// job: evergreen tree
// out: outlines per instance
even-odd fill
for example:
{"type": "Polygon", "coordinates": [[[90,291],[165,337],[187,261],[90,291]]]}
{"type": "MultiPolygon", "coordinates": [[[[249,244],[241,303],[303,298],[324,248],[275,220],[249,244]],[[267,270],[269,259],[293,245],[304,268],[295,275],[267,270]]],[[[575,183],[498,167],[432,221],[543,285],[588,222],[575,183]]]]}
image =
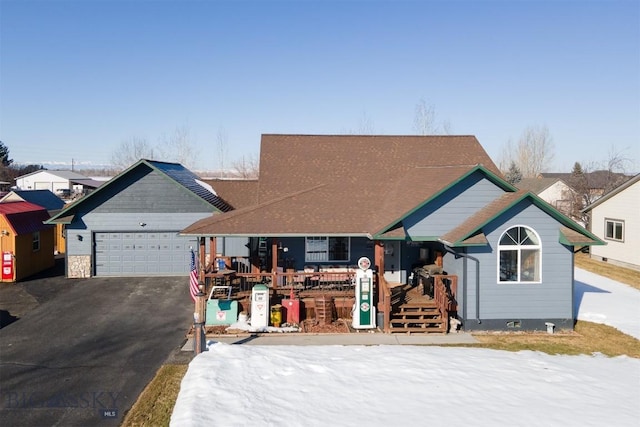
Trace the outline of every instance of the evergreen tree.
{"type": "Polygon", "coordinates": [[[511,161],[511,163],[509,169],[505,174],[505,178],[509,183],[513,185],[517,184],[522,180],[523,176],[521,171],[515,162],[516,161],[511,161]]]}
{"type": "Polygon", "coordinates": [[[13,160],[9,158],[9,150],[1,140],[0,142],[0,163],[1,165],[6,167],[10,166],[13,162],[13,160]]]}

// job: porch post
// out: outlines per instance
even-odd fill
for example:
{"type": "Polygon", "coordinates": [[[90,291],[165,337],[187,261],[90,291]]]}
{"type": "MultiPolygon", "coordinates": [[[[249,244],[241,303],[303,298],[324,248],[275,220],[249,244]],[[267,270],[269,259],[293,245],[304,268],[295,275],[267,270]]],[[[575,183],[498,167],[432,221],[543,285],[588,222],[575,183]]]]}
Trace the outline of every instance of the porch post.
{"type": "Polygon", "coordinates": [[[378,268],[379,275],[380,274],[384,275],[384,243],[380,241],[375,241],[374,252],[374,259],[375,257],[374,263],[378,268]]]}
{"type": "MultiPolygon", "coordinates": [[[[379,278],[384,276],[384,249],[383,242],[377,240],[374,244],[374,265],[378,267],[378,272],[379,278]]],[[[378,285],[378,302],[381,303],[384,299],[382,286],[378,285]]],[[[377,308],[380,309],[380,307],[377,308]]]]}
{"type": "Polygon", "coordinates": [[[198,269],[199,277],[199,282],[204,283],[204,277],[206,266],[206,245],[205,247],[206,242],[204,237],[200,237],[199,239],[199,259],[200,257],[198,269]]]}
{"type": "Polygon", "coordinates": [[[271,262],[272,282],[273,289],[277,289],[277,275],[276,277],[278,258],[278,242],[276,238],[272,238],[272,258],[271,262]]]}
{"type": "Polygon", "coordinates": [[[210,237],[210,256],[209,265],[212,271],[215,265],[217,254],[217,241],[216,237],[210,237]]]}

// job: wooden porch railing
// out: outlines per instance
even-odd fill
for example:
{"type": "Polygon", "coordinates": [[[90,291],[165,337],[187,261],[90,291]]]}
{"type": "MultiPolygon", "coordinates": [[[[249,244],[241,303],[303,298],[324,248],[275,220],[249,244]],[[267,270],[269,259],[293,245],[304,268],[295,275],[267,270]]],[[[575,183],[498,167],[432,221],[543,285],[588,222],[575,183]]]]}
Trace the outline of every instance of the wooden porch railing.
{"type": "Polygon", "coordinates": [[[270,273],[264,272],[258,273],[238,272],[231,270],[223,270],[223,271],[204,273],[205,283],[210,286],[230,286],[233,293],[251,292],[252,288],[257,284],[267,284],[275,293],[286,293],[293,289],[297,291],[353,291],[355,282],[355,272],[341,272],[337,273],[331,272],[276,272],[270,273]]]}
{"type": "Polygon", "coordinates": [[[449,313],[457,310],[455,297],[457,294],[457,276],[449,275],[434,275],[434,300],[435,300],[440,314],[445,322],[445,331],[449,331],[449,313]]]}
{"type": "Polygon", "coordinates": [[[392,294],[389,286],[383,275],[377,275],[378,281],[378,286],[380,286],[380,300],[379,304],[378,309],[383,311],[383,325],[378,325],[379,327],[382,326],[383,331],[386,333],[390,333],[390,324],[392,305],[392,294]]]}

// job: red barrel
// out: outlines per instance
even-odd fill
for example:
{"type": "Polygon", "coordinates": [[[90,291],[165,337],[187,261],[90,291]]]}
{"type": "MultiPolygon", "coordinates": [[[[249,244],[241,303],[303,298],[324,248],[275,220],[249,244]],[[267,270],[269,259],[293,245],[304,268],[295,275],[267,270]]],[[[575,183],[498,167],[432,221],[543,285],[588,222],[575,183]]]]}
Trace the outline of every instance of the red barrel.
{"type": "Polygon", "coordinates": [[[286,311],[286,322],[290,324],[300,324],[300,299],[282,299],[282,306],[286,311]]]}

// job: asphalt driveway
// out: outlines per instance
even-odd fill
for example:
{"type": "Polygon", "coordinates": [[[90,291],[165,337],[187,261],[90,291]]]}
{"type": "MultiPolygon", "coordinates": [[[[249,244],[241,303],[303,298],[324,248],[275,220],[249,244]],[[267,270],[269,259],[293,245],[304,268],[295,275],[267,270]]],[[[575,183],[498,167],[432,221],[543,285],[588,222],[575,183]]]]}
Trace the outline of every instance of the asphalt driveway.
{"type": "Polygon", "coordinates": [[[188,290],[188,278],[116,278],[66,279],[55,272],[17,284],[1,284],[0,289],[0,308],[3,314],[3,326],[0,330],[0,426],[24,426],[119,425],[126,413],[162,364],[179,353],[192,317],[193,308],[188,290]]]}

